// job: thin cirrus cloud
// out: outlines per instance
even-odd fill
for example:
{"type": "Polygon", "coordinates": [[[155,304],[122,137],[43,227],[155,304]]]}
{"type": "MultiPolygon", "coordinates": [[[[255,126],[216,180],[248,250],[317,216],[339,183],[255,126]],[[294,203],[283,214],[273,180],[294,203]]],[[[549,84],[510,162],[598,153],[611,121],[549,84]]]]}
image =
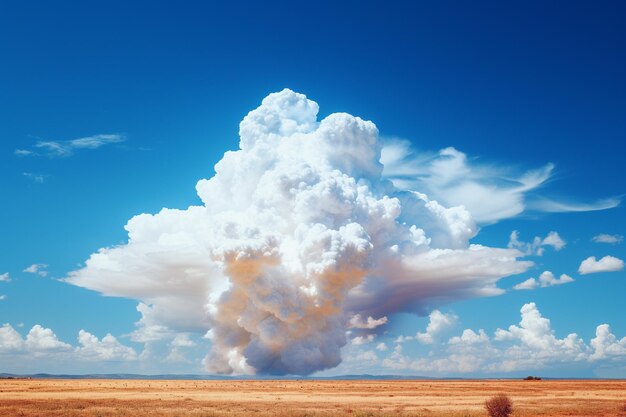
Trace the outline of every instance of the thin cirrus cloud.
{"type": "Polygon", "coordinates": [[[610,235],[612,234],[598,234],[592,238],[592,241],[596,243],[618,244],[622,242],[625,236],[617,234],[610,235]]]}
{"type": "Polygon", "coordinates": [[[409,141],[394,139],[386,141],[381,154],[381,162],[384,166],[383,175],[400,188],[418,190],[426,193],[433,199],[447,206],[464,205],[478,223],[488,224],[519,215],[526,211],[549,212],[568,212],[601,210],[617,207],[620,203],[620,199],[616,197],[607,198],[593,203],[573,203],[549,200],[538,193],[539,189],[551,179],[555,167],[550,162],[538,168],[520,172],[511,166],[491,164],[480,164],[462,152],[452,147],[445,148],[436,153],[415,151],[409,141]]]}
{"type": "Polygon", "coordinates": [[[96,134],[96,135],[63,141],[39,141],[30,149],[17,149],[13,152],[19,156],[27,156],[44,155],[50,157],[65,157],[73,155],[77,150],[90,149],[97,149],[106,145],[124,142],[126,139],[123,135],[117,134],[96,134]]]}
{"type": "Polygon", "coordinates": [[[574,282],[574,279],[568,275],[563,274],[557,279],[551,271],[544,271],[539,277],[538,279],[534,278],[530,278],[523,282],[518,284],[513,287],[514,290],[530,290],[538,288],[544,288],[554,286],[561,285],[569,283],[574,282]]]}
{"type": "Polygon", "coordinates": [[[584,275],[586,274],[604,272],[612,272],[619,271],[624,269],[624,261],[618,258],[611,256],[605,256],[601,259],[597,260],[595,256],[590,256],[581,262],[579,269],[579,273],[584,275]]]}

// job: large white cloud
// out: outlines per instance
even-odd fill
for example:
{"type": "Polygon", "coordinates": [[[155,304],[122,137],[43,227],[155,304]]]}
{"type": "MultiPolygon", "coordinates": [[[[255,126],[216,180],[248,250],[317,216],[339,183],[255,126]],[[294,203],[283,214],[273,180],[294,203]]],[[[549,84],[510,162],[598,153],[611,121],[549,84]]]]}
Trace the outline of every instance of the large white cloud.
{"type": "MultiPolygon", "coordinates": [[[[470,212],[460,204],[473,194],[464,192],[456,201],[438,201],[423,193],[395,186],[382,175],[381,147],[375,124],[341,112],[317,121],[318,104],[287,89],[264,98],[262,105],[248,114],[240,124],[240,150],[227,152],[215,167],[215,177],[198,181],[196,188],[203,205],[134,216],[127,224],[128,244],[101,249],[87,260],[84,268],[70,273],[66,281],[108,295],[138,299],[143,317],[134,336],[136,340],[167,338],[182,332],[206,333],[213,345],[204,362],[210,371],[224,373],[306,374],[339,365],[351,316],[379,318],[401,311],[425,314],[440,304],[464,298],[502,294],[496,283],[502,277],[524,272],[532,263],[517,259],[523,254],[515,248],[493,248],[469,243],[479,230],[470,212]]],[[[550,167],[524,175],[515,189],[533,187],[543,182],[550,167]]],[[[481,197],[497,205],[502,193],[497,189],[481,197]]],[[[449,149],[450,158],[462,161],[462,157],[449,149]]],[[[443,167],[440,174],[446,176],[449,168],[443,167]]]]}
{"type": "Polygon", "coordinates": [[[578,272],[582,274],[586,274],[602,272],[610,272],[619,271],[624,269],[624,261],[618,258],[611,256],[606,256],[598,260],[594,256],[590,256],[581,262],[578,272]]]}

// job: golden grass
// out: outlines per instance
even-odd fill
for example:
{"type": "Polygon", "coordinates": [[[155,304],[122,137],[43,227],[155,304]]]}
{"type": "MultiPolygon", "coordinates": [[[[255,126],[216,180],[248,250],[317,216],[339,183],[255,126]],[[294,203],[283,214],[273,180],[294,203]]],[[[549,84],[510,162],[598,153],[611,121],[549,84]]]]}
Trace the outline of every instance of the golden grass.
{"type": "Polygon", "coordinates": [[[542,416],[626,416],[623,408],[626,397],[626,381],[361,381],[149,381],[127,380],[0,380],[0,416],[33,417],[136,417],[140,416],[175,417],[383,417],[389,416],[412,417],[466,417],[485,416],[484,401],[497,393],[506,393],[513,401],[513,416],[521,417],[542,416]]]}

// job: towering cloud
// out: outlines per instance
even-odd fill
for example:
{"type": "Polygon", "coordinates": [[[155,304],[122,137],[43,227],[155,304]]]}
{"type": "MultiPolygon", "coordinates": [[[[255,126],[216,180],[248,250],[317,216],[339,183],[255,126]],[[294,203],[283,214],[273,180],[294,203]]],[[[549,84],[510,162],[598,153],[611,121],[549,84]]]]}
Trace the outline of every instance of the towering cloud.
{"type": "Polygon", "coordinates": [[[500,278],[526,271],[531,262],[517,260],[523,254],[515,248],[494,248],[468,243],[478,232],[471,214],[462,206],[446,207],[418,190],[400,189],[382,176],[381,145],[375,124],[342,112],[317,121],[318,104],[288,89],[269,95],[241,121],[239,150],[226,153],[215,167],[215,177],[198,181],[196,188],[203,204],[182,210],[164,209],[155,215],[139,214],[127,223],[128,244],[102,249],[90,256],[84,268],[70,273],[66,281],[108,295],[138,299],[142,316],[135,334],[159,339],[185,332],[205,333],[213,345],[204,362],[211,372],[228,373],[306,374],[338,365],[341,361],[340,350],[346,343],[346,330],[351,327],[364,341],[386,324],[380,319],[396,312],[426,313],[439,304],[463,298],[501,294],[496,284],[500,278]]]}

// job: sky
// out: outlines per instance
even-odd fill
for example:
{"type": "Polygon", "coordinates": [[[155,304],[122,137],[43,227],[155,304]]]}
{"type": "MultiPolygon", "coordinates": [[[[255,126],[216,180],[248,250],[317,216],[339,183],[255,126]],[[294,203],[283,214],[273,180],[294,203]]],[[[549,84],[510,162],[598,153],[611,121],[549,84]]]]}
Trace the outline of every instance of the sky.
{"type": "Polygon", "coordinates": [[[103,2],[99,3],[23,1],[3,5],[0,15],[0,213],[0,372],[101,373],[105,372],[285,375],[387,374],[472,377],[541,375],[559,377],[626,377],[626,322],[623,311],[625,243],[626,65],[626,7],[620,2],[356,2],[321,2],[304,6],[289,2],[103,2]]]}

